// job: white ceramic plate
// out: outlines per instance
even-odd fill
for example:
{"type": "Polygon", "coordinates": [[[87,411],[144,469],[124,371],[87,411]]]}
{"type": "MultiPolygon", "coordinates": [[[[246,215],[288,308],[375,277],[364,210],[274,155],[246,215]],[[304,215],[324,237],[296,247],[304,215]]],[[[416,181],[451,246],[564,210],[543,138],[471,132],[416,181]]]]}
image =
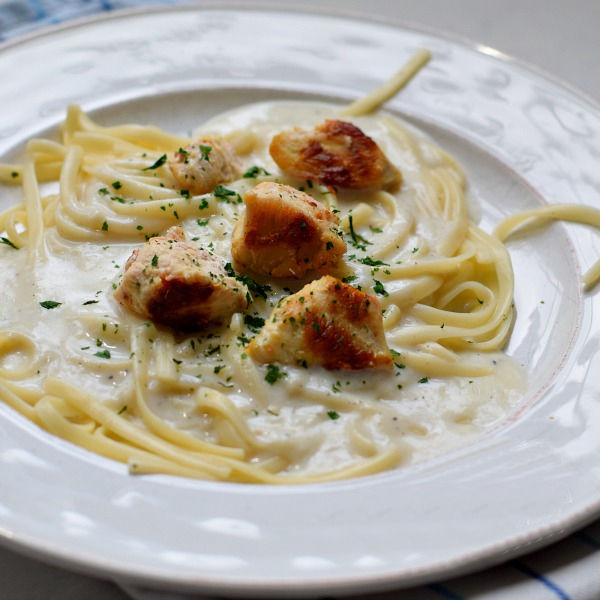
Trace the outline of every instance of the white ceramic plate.
{"type": "MultiPolygon", "coordinates": [[[[600,253],[598,234],[582,227],[555,225],[509,243],[515,266],[517,321],[508,351],[527,367],[529,390],[520,410],[477,443],[433,462],[354,481],[301,487],[275,487],[197,482],[163,476],[131,478],[123,467],[46,434],[5,406],[0,406],[0,541],[10,547],[76,568],[135,583],[225,595],[347,593],[411,585],[483,567],[550,542],[600,514],[600,354],[600,296],[580,292],[580,274],[600,253]]],[[[594,202],[599,190],[600,111],[597,106],[550,80],[484,48],[474,48],[413,29],[335,16],[227,8],[179,8],[120,14],[51,31],[4,46],[0,52],[0,161],[17,157],[27,138],[52,130],[63,117],[66,104],[77,101],[104,123],[153,122],[176,132],[187,132],[211,114],[251,101],[278,98],[353,99],[387,79],[416,47],[428,47],[434,59],[388,108],[431,134],[462,161],[481,206],[483,227],[489,229],[505,215],[546,202],[594,202]]],[[[3,206],[16,198],[5,193],[0,202],[3,206]]]]}

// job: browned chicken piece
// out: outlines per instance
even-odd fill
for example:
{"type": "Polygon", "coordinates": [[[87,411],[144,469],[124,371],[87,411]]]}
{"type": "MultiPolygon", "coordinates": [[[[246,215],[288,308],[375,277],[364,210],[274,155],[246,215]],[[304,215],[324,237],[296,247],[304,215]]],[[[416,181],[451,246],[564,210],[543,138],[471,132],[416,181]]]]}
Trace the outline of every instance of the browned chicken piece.
{"type": "Polygon", "coordinates": [[[306,285],[298,292],[283,299],[273,311],[262,330],[248,345],[248,352],[253,359],[262,363],[278,362],[285,364],[306,366],[317,364],[329,370],[346,369],[354,370],[369,369],[391,369],[392,360],[385,338],[380,307],[378,300],[331,276],[327,275],[306,285]]]}
{"type": "Polygon", "coordinates": [[[244,194],[246,210],[234,228],[232,239],[232,255],[237,264],[245,269],[278,277],[302,278],[309,270],[324,271],[334,266],[347,249],[337,229],[339,221],[336,215],[309,195],[289,186],[270,182],[263,182],[244,194]]]}
{"type": "Polygon", "coordinates": [[[379,188],[388,189],[396,189],[402,180],[400,171],[391,164],[374,140],[367,136],[354,124],[338,120],[326,120],[312,130],[305,130],[298,128],[281,132],[273,138],[269,150],[273,159],[284,172],[299,178],[322,182],[328,185],[357,189],[379,188]]]}
{"type": "Polygon", "coordinates": [[[210,192],[219,184],[232,181],[239,177],[241,172],[241,167],[239,159],[232,148],[226,140],[214,136],[212,137],[204,137],[189,145],[185,149],[181,148],[168,161],[168,165],[179,186],[193,194],[202,194],[210,192]]]}
{"type": "Polygon", "coordinates": [[[185,240],[184,231],[179,227],[171,227],[164,236],[152,238],[140,248],[134,250],[127,262],[122,280],[115,293],[116,300],[129,310],[144,318],[184,331],[197,330],[211,324],[227,323],[233,313],[247,309],[249,294],[246,286],[228,275],[220,260],[212,254],[185,240]]]}

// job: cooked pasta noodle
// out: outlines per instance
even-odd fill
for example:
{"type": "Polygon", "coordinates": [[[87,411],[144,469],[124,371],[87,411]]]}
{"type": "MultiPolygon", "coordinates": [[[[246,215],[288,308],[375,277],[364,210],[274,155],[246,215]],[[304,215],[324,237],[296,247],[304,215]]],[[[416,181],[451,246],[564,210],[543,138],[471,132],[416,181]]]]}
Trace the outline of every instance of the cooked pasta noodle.
{"type": "MultiPolygon", "coordinates": [[[[399,192],[333,190],[280,173],[266,151],[272,135],[291,125],[312,125],[340,113],[340,107],[321,104],[278,102],[241,108],[205,124],[202,131],[227,137],[249,170],[222,193],[193,194],[181,189],[162,158],[192,141],[148,126],[128,125],[101,128],[77,107],[69,108],[59,141],[31,140],[22,165],[0,165],[0,181],[22,185],[24,201],[0,214],[2,278],[13,299],[0,311],[0,399],[48,431],[88,450],[127,464],[131,473],[159,473],[213,480],[277,484],[317,482],[366,475],[427,458],[473,439],[513,407],[523,389],[522,371],[502,352],[513,323],[513,273],[503,240],[526,221],[556,218],[599,224],[598,210],[570,206],[545,207],[508,218],[491,237],[468,220],[464,174],[455,160],[425,137],[388,115],[367,116],[403,85],[429,56],[421,51],[392,83],[341,111],[375,139],[404,176],[399,192]],[[300,288],[305,281],[260,279],[246,314],[235,314],[224,327],[183,335],[155,325],[126,312],[112,297],[132,248],[180,223],[190,238],[230,263],[231,230],[243,210],[242,195],[260,181],[276,181],[303,189],[338,213],[349,249],[334,274],[380,299],[385,333],[395,364],[393,372],[335,372],[316,367],[277,367],[275,381],[244,350],[278,300],[300,288]],[[48,191],[44,182],[56,182],[48,191]]],[[[597,264],[585,278],[590,286],[600,277],[597,264]]]]}

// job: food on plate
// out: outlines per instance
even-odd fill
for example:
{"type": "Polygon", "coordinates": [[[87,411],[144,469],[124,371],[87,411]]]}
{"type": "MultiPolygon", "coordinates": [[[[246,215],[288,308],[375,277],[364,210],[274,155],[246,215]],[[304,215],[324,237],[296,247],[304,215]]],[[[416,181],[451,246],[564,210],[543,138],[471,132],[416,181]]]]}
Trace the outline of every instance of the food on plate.
{"type": "Polygon", "coordinates": [[[187,242],[182,227],[174,226],[167,230],[166,235],[152,237],[143,246],[135,249],[125,264],[123,276],[115,292],[115,297],[121,305],[143,318],[184,331],[198,331],[210,324],[222,324],[228,322],[233,314],[243,311],[248,305],[248,290],[245,285],[227,274],[224,264],[212,253],[202,249],[194,243],[187,242]]]}
{"type": "Polygon", "coordinates": [[[331,276],[327,275],[306,285],[296,293],[282,299],[274,309],[259,333],[248,345],[248,353],[255,360],[262,363],[278,363],[304,366],[320,365],[329,370],[389,369],[394,365],[386,342],[380,306],[377,298],[331,276]]]}
{"type": "MultiPolygon", "coordinates": [[[[470,219],[466,177],[455,159],[413,126],[383,112],[372,112],[391,93],[386,87],[348,107],[328,103],[277,101],[243,106],[210,119],[191,138],[173,135],[151,126],[99,126],[77,107],[70,107],[58,140],[29,140],[21,164],[0,166],[0,180],[22,184],[22,199],[0,214],[0,282],[4,296],[0,308],[0,399],[47,431],[97,454],[125,463],[133,474],[158,473],[233,482],[301,484],[367,475],[426,460],[478,439],[518,407],[526,383],[522,368],[503,352],[514,319],[512,266],[502,240],[524,222],[519,217],[508,220],[492,236],[470,219]]],[[[600,211],[544,207],[524,216],[525,221],[561,218],[598,223],[600,211]]],[[[584,278],[589,287],[599,278],[598,264],[584,278]]]]}
{"type": "Polygon", "coordinates": [[[227,141],[215,136],[207,136],[176,150],[172,156],[167,159],[168,165],[178,185],[193,194],[202,194],[212,191],[217,185],[232,181],[240,176],[240,159],[227,141]]]}
{"type": "Polygon", "coordinates": [[[301,179],[312,180],[333,186],[358,189],[376,188],[391,189],[398,187],[401,181],[400,171],[390,163],[375,141],[364,133],[360,128],[350,122],[337,119],[327,119],[309,131],[298,127],[281,132],[274,136],[270,144],[269,151],[273,159],[284,172],[301,179]]]}
{"type": "Polygon", "coordinates": [[[235,225],[232,238],[232,255],[236,263],[249,271],[279,277],[303,278],[310,271],[322,272],[333,268],[346,250],[346,245],[338,228],[339,218],[323,204],[308,194],[293,187],[273,182],[262,182],[244,194],[245,211],[235,225]]]}

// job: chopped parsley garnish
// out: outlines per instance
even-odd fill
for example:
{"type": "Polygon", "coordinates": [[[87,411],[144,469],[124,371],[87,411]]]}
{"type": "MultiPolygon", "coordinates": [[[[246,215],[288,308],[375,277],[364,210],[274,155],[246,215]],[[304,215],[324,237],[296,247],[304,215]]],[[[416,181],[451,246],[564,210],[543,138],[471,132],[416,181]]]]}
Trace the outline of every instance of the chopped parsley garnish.
{"type": "Polygon", "coordinates": [[[101,228],[103,232],[104,231],[108,231],[108,225],[107,221],[104,221],[101,228]]]}
{"type": "Polygon", "coordinates": [[[39,303],[43,308],[48,309],[53,309],[58,307],[62,305],[62,303],[60,302],[55,301],[51,300],[47,300],[39,303]]]}
{"type": "Polygon", "coordinates": [[[278,365],[272,364],[267,364],[267,371],[264,378],[268,383],[272,385],[282,378],[288,375],[280,369],[278,365]]]}
{"type": "Polygon", "coordinates": [[[271,174],[265,170],[263,167],[255,166],[250,167],[243,175],[243,178],[255,178],[262,173],[267,176],[271,174]]]}
{"type": "Polygon", "coordinates": [[[375,233],[382,233],[383,231],[384,230],[379,227],[372,226],[370,225],[369,227],[372,232],[375,233]]]}
{"type": "Polygon", "coordinates": [[[358,276],[354,275],[350,275],[342,278],[342,282],[347,283],[351,283],[351,282],[356,280],[358,276]]]}
{"type": "Polygon", "coordinates": [[[1,243],[2,243],[9,246],[14,249],[17,250],[19,249],[11,240],[5,237],[0,237],[0,239],[1,243]]]}
{"type": "Polygon", "coordinates": [[[11,173],[11,177],[13,178],[17,178],[19,175],[20,174],[16,171],[12,171],[11,173]]]}
{"type": "Polygon", "coordinates": [[[386,266],[389,264],[379,260],[373,260],[371,257],[367,256],[365,257],[357,260],[359,262],[368,266],[380,266],[384,265],[386,266]]]}
{"type": "Polygon", "coordinates": [[[158,264],[158,256],[155,254],[152,259],[151,264],[152,266],[156,267],[158,264]]]}
{"type": "MultiPolygon", "coordinates": [[[[394,349],[390,349],[390,353],[391,355],[394,359],[402,357],[401,356],[401,354],[395,350],[394,349]]],[[[394,365],[399,369],[405,369],[405,364],[394,361],[394,365]]]]}
{"type": "Polygon", "coordinates": [[[183,361],[175,358],[172,358],[172,360],[175,364],[179,365],[182,364],[183,361]]]}
{"type": "Polygon", "coordinates": [[[371,243],[359,234],[355,232],[353,224],[353,215],[348,215],[349,226],[352,245],[356,248],[361,250],[366,251],[366,245],[371,245],[371,243]]]}
{"type": "Polygon", "coordinates": [[[225,365],[218,365],[214,367],[213,372],[216,374],[218,374],[221,370],[225,368],[225,365]]]}
{"type": "Polygon", "coordinates": [[[240,275],[235,272],[230,262],[225,264],[225,270],[230,277],[233,277],[247,286],[251,293],[266,300],[267,298],[267,292],[273,290],[269,284],[261,284],[257,282],[252,278],[245,274],[240,275]]]}
{"type": "Polygon", "coordinates": [[[242,334],[238,336],[237,337],[238,343],[241,345],[246,345],[252,340],[245,335],[246,334],[242,334]]]}
{"type": "Polygon", "coordinates": [[[142,169],[142,171],[146,171],[156,169],[164,165],[167,159],[167,155],[163,154],[151,165],[142,169]]]}
{"type": "Polygon", "coordinates": [[[255,329],[255,330],[259,329],[264,326],[265,322],[263,318],[250,315],[244,315],[244,323],[251,329],[255,329]]]}
{"type": "Polygon", "coordinates": [[[232,197],[235,197],[237,202],[240,203],[242,202],[240,195],[235,191],[225,187],[221,185],[217,185],[214,189],[212,193],[218,200],[223,202],[230,203],[232,197]]]}
{"type": "Polygon", "coordinates": [[[208,161],[206,162],[210,162],[210,160],[209,156],[213,148],[209,145],[204,145],[200,144],[199,147],[201,153],[201,157],[202,159],[208,161]]]}
{"type": "Polygon", "coordinates": [[[110,193],[110,192],[107,187],[103,187],[99,189],[98,192],[103,195],[109,195],[110,193]]]}
{"type": "Polygon", "coordinates": [[[112,186],[113,188],[118,190],[119,189],[122,187],[122,183],[120,181],[116,181],[112,183],[112,186]]]}
{"type": "Polygon", "coordinates": [[[373,288],[376,293],[385,297],[389,295],[382,283],[378,280],[374,280],[375,284],[373,288]]]}
{"type": "Polygon", "coordinates": [[[89,300],[81,304],[84,306],[94,304],[100,302],[97,300],[89,300]]]}
{"type": "Polygon", "coordinates": [[[203,210],[209,206],[209,204],[206,198],[203,198],[200,203],[198,207],[198,210],[203,210]]]}
{"type": "Polygon", "coordinates": [[[109,350],[105,349],[97,352],[93,355],[100,358],[109,359],[111,358],[111,355],[109,350]]]}
{"type": "Polygon", "coordinates": [[[116,413],[119,415],[120,415],[127,410],[127,405],[125,405],[116,413]]]}
{"type": "Polygon", "coordinates": [[[423,383],[428,383],[429,379],[427,376],[420,379],[419,379],[418,383],[425,384],[423,383]]]}
{"type": "Polygon", "coordinates": [[[136,229],[139,231],[143,230],[143,226],[142,225],[138,225],[137,227],[136,225],[136,229]]]}
{"type": "Polygon", "coordinates": [[[333,410],[326,411],[328,416],[331,420],[336,420],[340,418],[340,417],[339,413],[333,410]]]}
{"type": "Polygon", "coordinates": [[[209,219],[207,218],[205,219],[197,219],[197,224],[200,226],[207,226],[209,222],[209,219]]]}

